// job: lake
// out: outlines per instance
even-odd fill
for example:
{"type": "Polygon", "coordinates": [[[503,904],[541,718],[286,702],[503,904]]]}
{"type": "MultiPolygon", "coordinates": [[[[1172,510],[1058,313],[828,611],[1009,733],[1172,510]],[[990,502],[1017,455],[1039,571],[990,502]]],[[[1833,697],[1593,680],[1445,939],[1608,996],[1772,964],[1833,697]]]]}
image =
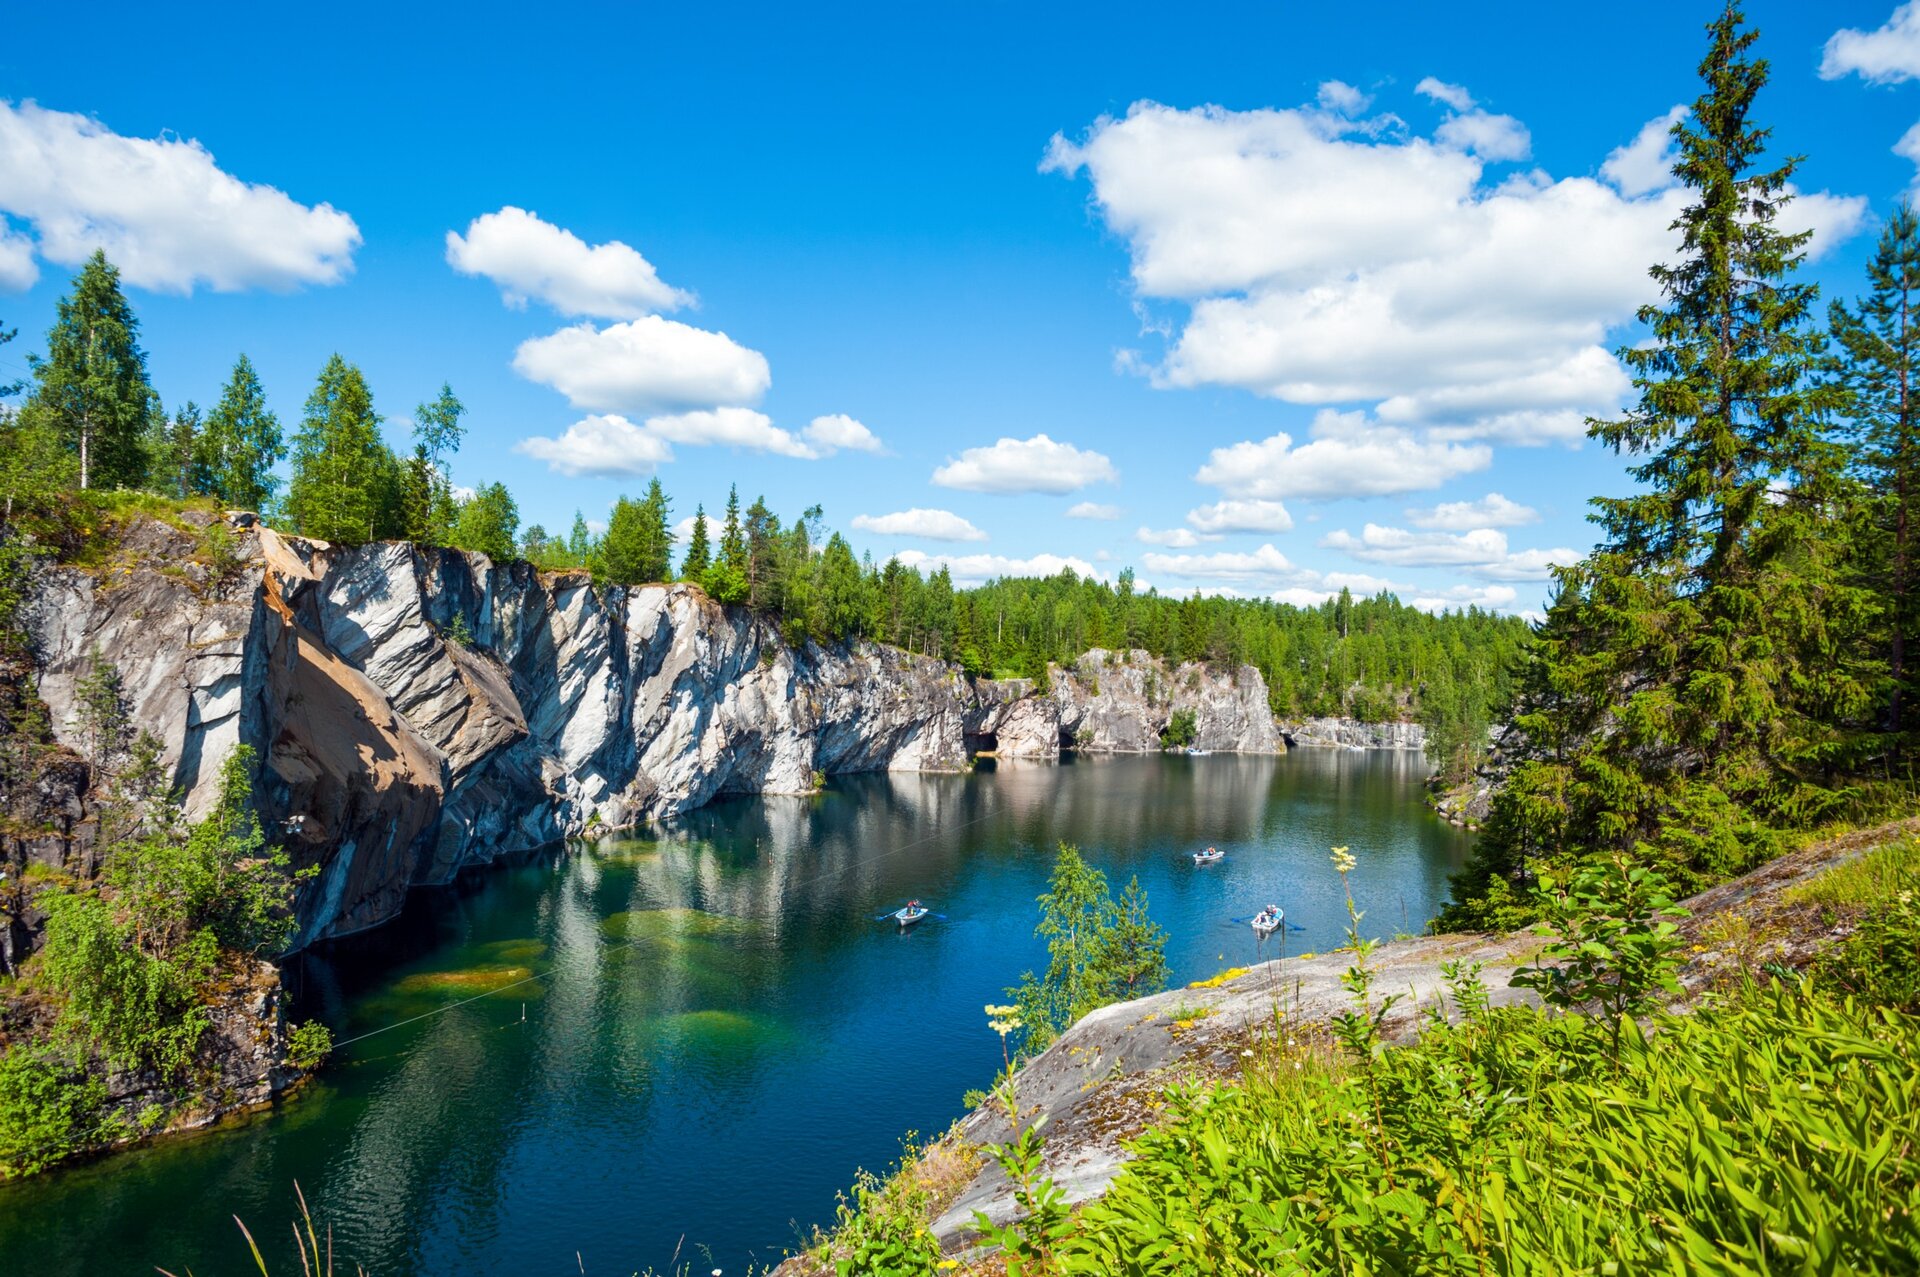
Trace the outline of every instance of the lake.
{"type": "Polygon", "coordinates": [[[981,1010],[1045,957],[1032,929],[1057,842],[1075,842],[1118,891],[1137,874],[1164,929],[1176,984],[1269,956],[1337,946],[1346,917],[1327,848],[1346,843],[1360,859],[1353,886],[1371,935],[1419,930],[1439,905],[1468,840],[1422,807],[1419,755],[1317,750],[1279,756],[1081,758],[1057,765],[985,763],[968,776],[873,775],[838,778],[818,797],[724,800],[659,828],[472,872],[451,888],[417,895],[396,923],[290,965],[300,1014],[322,1016],[346,1044],[318,1080],[273,1112],[0,1189],[0,1269],[7,1274],[151,1274],[155,1265],[204,1277],[255,1271],[232,1215],[248,1222],[277,1275],[298,1271],[287,1229],[297,1181],[333,1239],[341,1273],[573,1272],[608,1277],[690,1264],[697,1274],[769,1266],[832,1210],[857,1167],[884,1168],[908,1131],[937,1132],[964,1112],[963,1092],[991,1083],[1001,1052],[981,1010]],[[1271,900],[1300,928],[1259,945],[1239,918],[1271,900]],[[876,918],[915,896],[938,913],[908,933],[876,918]],[[1189,853],[1211,843],[1228,853],[1224,864],[1196,870],[1189,853]]]}

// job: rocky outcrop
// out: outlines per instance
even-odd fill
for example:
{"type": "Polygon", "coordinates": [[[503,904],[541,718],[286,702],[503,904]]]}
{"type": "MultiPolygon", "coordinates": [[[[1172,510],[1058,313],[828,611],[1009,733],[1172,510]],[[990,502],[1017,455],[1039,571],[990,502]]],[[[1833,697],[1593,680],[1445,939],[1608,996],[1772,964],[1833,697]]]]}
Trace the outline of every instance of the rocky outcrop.
{"type": "Polygon", "coordinates": [[[1317,717],[1280,723],[1280,728],[1290,748],[1344,748],[1420,751],[1425,749],[1425,728],[1417,722],[1365,722],[1343,717],[1317,717]]]}
{"type": "Polygon", "coordinates": [[[304,866],[319,866],[300,898],[301,945],[349,934],[392,918],[413,886],[446,882],[464,867],[582,833],[676,814],[725,794],[809,793],[821,774],[873,770],[959,770],[982,747],[1007,757],[1056,759],[1064,743],[1089,751],[1152,751],[1175,712],[1193,712],[1199,749],[1271,752],[1281,747],[1257,670],[1168,669],[1144,653],[1090,652],[1041,694],[1026,680],[969,680],[954,666],[871,643],[787,645],[772,625],[743,608],[723,608],[688,585],[598,589],[582,574],[541,574],[525,563],[496,565],[482,555],[396,544],[343,547],[281,535],[235,514],[233,550],[209,557],[198,528],[137,520],[108,567],[47,569],[29,610],[54,734],[84,754],[79,692],[97,651],[121,672],[133,721],[154,735],[193,816],[209,804],[220,762],[237,746],[251,746],[261,763],[256,803],[304,866]]]}
{"type": "Polygon", "coordinates": [[[1071,669],[1055,672],[1050,696],[1059,706],[1061,733],[1080,752],[1103,753],[1150,752],[1161,748],[1160,735],[1178,712],[1192,712],[1197,727],[1193,748],[1215,752],[1270,753],[1285,750],[1269,706],[1265,684],[1256,668],[1244,665],[1228,673],[1194,662],[1171,669],[1145,651],[1114,652],[1094,648],[1077,660],[1071,669]]]}

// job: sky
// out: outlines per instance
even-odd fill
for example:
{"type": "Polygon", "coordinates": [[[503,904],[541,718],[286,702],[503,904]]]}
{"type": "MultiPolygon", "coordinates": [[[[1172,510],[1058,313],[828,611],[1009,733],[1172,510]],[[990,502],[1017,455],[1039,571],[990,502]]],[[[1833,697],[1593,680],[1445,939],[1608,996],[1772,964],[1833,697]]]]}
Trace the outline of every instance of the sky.
{"type": "MultiPolygon", "coordinates": [[[[558,532],[660,476],[679,520],[723,507],[730,483],[789,517],[812,505],[875,561],[949,562],[956,578],[1133,568],[1142,585],[1312,603],[1340,589],[1535,614],[1552,569],[1592,544],[1586,500],[1629,488],[1622,461],[1585,438],[1583,421],[1632,402],[1618,358],[1683,198],[1666,173],[1666,132],[1692,99],[1712,4],[1317,4],[463,7],[432,14],[397,6],[94,5],[83,42],[58,6],[16,6],[0,45],[0,321],[21,336],[0,351],[0,379],[21,375],[78,263],[99,247],[122,269],[164,401],[211,404],[239,352],[253,359],[288,430],[330,353],[364,369],[393,445],[409,450],[412,410],[447,382],[469,409],[455,483],[507,482],[526,522],[558,532]]],[[[1915,186],[1920,143],[1920,3],[1749,4],[1774,76],[1757,109],[1777,156],[1804,155],[1788,220],[1815,233],[1807,271],[1829,297],[1853,297],[1884,215],[1915,186]]]]}

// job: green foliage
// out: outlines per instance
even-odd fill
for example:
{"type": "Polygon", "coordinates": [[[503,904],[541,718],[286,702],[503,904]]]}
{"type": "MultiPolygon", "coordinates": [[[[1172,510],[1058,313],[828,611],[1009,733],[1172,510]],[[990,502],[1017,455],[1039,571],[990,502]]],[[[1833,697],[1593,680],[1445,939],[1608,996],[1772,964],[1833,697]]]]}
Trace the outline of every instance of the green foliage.
{"type": "Polygon", "coordinates": [[[517,505],[504,485],[496,482],[479,488],[473,498],[460,506],[451,541],[455,547],[485,554],[497,563],[505,563],[514,559],[519,518],[517,505]]]}
{"type": "Polygon", "coordinates": [[[1239,1085],[1175,1089],[1166,1122],[1133,1142],[1134,1155],[1104,1197],[1083,1208],[1055,1257],[1059,1273],[1124,1277],[1147,1274],[1677,1272],[1910,1272],[1920,1255],[1920,1023],[1786,990],[1690,1016],[1661,1017],[1646,1036],[1629,1020],[1617,1070],[1603,1066],[1611,1030],[1602,1023],[1523,1010],[1477,1011],[1460,1027],[1431,1029],[1419,1044],[1380,1057],[1381,1118],[1342,1079],[1295,1072],[1284,1057],[1239,1085]]]}
{"type": "Polygon", "coordinates": [[[1687,916],[1687,910],[1674,905],[1668,881],[1653,870],[1632,865],[1623,856],[1600,865],[1582,867],[1563,886],[1543,877],[1538,895],[1543,921],[1555,934],[1535,965],[1517,971],[1512,984],[1537,991],[1548,1005],[1568,1009],[1594,1008],[1614,1029],[1617,1041],[1623,1019],[1653,1010],[1665,995],[1678,995],[1679,939],[1675,919],[1687,916]]]}
{"type": "Polygon", "coordinates": [[[461,647],[471,647],[473,643],[473,636],[465,616],[464,612],[456,612],[445,630],[446,640],[461,647]]]}
{"type": "Polygon", "coordinates": [[[1174,711],[1167,726],[1159,733],[1163,749],[1183,749],[1191,746],[1197,735],[1197,719],[1194,709],[1180,709],[1174,711]]]}
{"type": "Polygon", "coordinates": [[[87,1074],[51,1048],[19,1046],[0,1054],[0,1180],[32,1174],[98,1142],[107,1132],[103,1115],[107,1089],[103,1080],[87,1074]]]}
{"type": "Polygon", "coordinates": [[[317,1069],[331,1052],[333,1045],[332,1033],[325,1024],[317,1020],[308,1020],[294,1027],[290,1032],[286,1054],[287,1063],[294,1069],[305,1071],[317,1069]]]}
{"type": "Polygon", "coordinates": [[[292,443],[292,473],[286,513],[297,532],[324,540],[357,543],[374,539],[383,501],[383,481],[399,468],[379,436],[379,416],[362,373],[336,353],[328,359],[306,404],[305,415],[292,443]]]}
{"type": "Polygon", "coordinates": [[[1043,1120],[1024,1127],[1011,1143],[990,1145],[987,1150],[1012,1186],[1016,1213],[1006,1225],[997,1225],[982,1212],[974,1213],[974,1225],[985,1241],[999,1248],[1008,1277],[1051,1274],[1057,1271],[1055,1255],[1075,1229],[1064,1194],[1043,1170],[1043,1120]]]}
{"type": "Polygon", "coordinates": [[[196,445],[195,467],[204,487],[195,487],[216,497],[227,506],[259,512],[270,503],[280,483],[272,468],[286,455],[279,419],[267,408],[264,389],[248,356],[240,354],[213,410],[209,413],[196,445]]]}
{"type": "Polygon", "coordinates": [[[1875,848],[1860,859],[1831,870],[1790,893],[1789,900],[1820,905],[1825,912],[1845,911],[1854,928],[1845,940],[1821,953],[1814,967],[1818,979],[1864,1002],[1920,1015],[1920,840],[1907,838],[1875,848]]]}
{"type": "Polygon", "coordinates": [[[594,551],[593,564],[595,579],[613,585],[634,585],[672,580],[671,551],[670,504],[657,478],[651,481],[645,498],[637,503],[623,496],[615,504],[606,533],[594,551]]]}
{"type": "Polygon", "coordinates": [[[713,558],[704,506],[697,506],[686,554],[683,560],[680,574],[682,580],[703,585],[712,569],[713,558]]]}
{"type": "Polygon", "coordinates": [[[1089,1011],[1119,1000],[1158,991],[1166,982],[1165,933],[1148,918],[1146,893],[1134,878],[1117,904],[1111,896],[1104,873],[1087,865],[1074,846],[1061,842],[1047,892],[1037,898],[1042,914],[1034,933],[1047,941],[1049,960],[1044,976],[1024,972],[1020,986],[1007,990],[1016,1001],[1021,1054],[1034,1054],[1089,1011]]]}
{"type": "Polygon", "coordinates": [[[1848,907],[1875,907],[1895,899],[1901,891],[1920,885],[1920,839],[1909,836],[1890,841],[1870,849],[1858,858],[1829,869],[1810,881],[1789,890],[1786,897],[1789,902],[1848,907]]]}
{"type": "Polygon", "coordinates": [[[150,419],[158,415],[157,398],[148,380],[146,356],[139,344],[139,323],[121,289],[119,271],[97,250],[75,276],[70,293],[59,302],[55,324],[48,333],[46,357],[28,356],[35,386],[22,414],[61,439],[76,460],[79,487],[139,487],[147,478],[148,461],[144,444],[150,419]]]}

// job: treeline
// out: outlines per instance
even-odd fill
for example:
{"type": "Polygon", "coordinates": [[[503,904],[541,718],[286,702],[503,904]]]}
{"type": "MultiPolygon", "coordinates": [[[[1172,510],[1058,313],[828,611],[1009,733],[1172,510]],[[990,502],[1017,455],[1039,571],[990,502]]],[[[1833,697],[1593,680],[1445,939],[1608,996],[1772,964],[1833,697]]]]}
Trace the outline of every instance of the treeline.
{"type": "Polygon", "coordinates": [[[1751,115],[1768,66],[1750,55],[1754,36],[1731,6],[1712,27],[1712,49],[1699,68],[1706,89],[1673,132],[1690,201],[1677,222],[1678,256],[1651,269],[1663,299],[1640,314],[1650,339],[1621,351],[1640,397],[1622,419],[1591,422],[1590,435],[1634,461],[1635,493],[1593,502],[1603,541],[1586,560],[1559,573],[1559,591],[1516,687],[1517,768],[1500,794],[1443,926],[1502,926],[1527,916],[1527,885],[1543,870],[1622,855],[1662,869],[1690,888],[1743,871],[1786,848],[1802,829],[1911,811],[1916,751],[1915,591],[1920,527],[1920,222],[1904,202],[1886,220],[1861,299],[1820,309],[1817,289],[1800,275],[1810,235],[1781,230],[1799,160],[1762,163],[1768,132],[1751,115]]]}

